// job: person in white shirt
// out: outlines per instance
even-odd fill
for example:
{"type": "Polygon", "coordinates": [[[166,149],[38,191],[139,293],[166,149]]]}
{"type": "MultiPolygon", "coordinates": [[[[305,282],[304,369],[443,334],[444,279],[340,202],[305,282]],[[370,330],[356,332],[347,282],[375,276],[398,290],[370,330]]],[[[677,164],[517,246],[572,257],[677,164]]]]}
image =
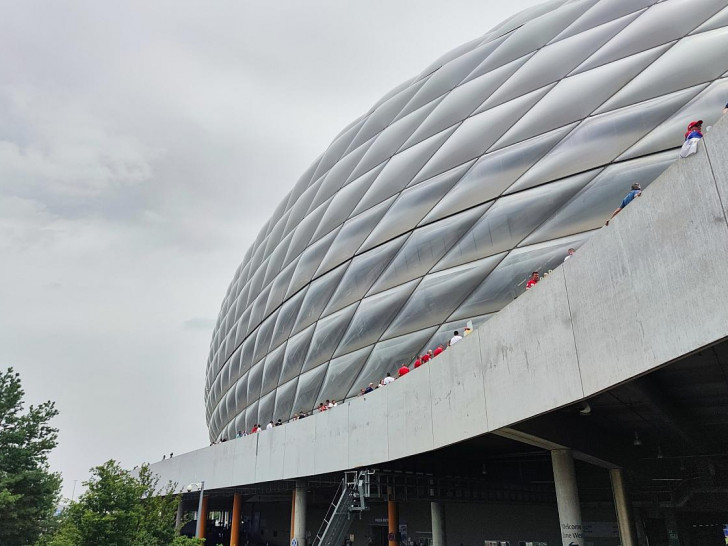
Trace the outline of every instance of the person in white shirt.
{"type": "Polygon", "coordinates": [[[574,248],[570,248],[569,247],[567,256],[564,258],[564,262],[565,262],[570,258],[572,257],[575,252],[575,250],[574,248]]]}
{"type": "Polygon", "coordinates": [[[449,346],[451,346],[463,339],[462,336],[460,336],[458,331],[455,331],[454,334],[449,343],[449,346]]]}
{"type": "Polygon", "coordinates": [[[382,383],[383,385],[387,385],[395,381],[395,380],[391,375],[390,373],[387,373],[386,377],[382,380],[382,383]]]}
{"type": "Polygon", "coordinates": [[[274,428],[274,422],[272,421],[270,421],[266,427],[266,430],[269,430],[274,428]]]}

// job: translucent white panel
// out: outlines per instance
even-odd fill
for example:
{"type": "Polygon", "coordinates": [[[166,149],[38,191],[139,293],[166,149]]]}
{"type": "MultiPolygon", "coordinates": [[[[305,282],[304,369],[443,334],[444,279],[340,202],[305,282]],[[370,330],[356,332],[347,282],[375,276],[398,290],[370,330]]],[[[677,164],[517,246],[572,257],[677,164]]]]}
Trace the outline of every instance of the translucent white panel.
{"type": "Polygon", "coordinates": [[[324,214],[316,231],[313,237],[314,241],[341,225],[350,215],[372,183],[386,164],[382,164],[356,180],[352,181],[343,188],[334,196],[330,206],[324,214]]]}
{"type": "Polygon", "coordinates": [[[371,347],[367,347],[332,360],[329,364],[326,376],[323,384],[321,388],[321,398],[340,401],[346,398],[348,393],[371,351],[371,347]]]}
{"type": "Polygon", "coordinates": [[[253,309],[249,307],[243,314],[235,328],[235,345],[239,345],[248,335],[248,328],[250,313],[253,309]]]}
{"type": "Polygon", "coordinates": [[[619,163],[608,166],[574,198],[567,202],[535,232],[526,239],[523,244],[532,244],[599,228],[619,204],[633,183],[640,183],[644,189],[679,157],[676,150],[635,160],[619,163]]]}
{"type": "Polygon", "coordinates": [[[290,419],[293,413],[293,404],[298,382],[297,378],[281,386],[277,390],[276,400],[274,410],[274,419],[280,419],[284,422],[290,419]]]}
{"type": "Polygon", "coordinates": [[[336,311],[360,299],[364,296],[404,242],[405,237],[403,236],[371,250],[353,259],[340,283],[325,310],[326,314],[336,311]]]}
{"type": "Polygon", "coordinates": [[[249,375],[245,374],[238,380],[235,386],[236,406],[238,412],[243,410],[247,404],[247,381],[249,375]]]}
{"type": "Polygon", "coordinates": [[[241,373],[244,373],[248,371],[254,361],[253,358],[254,347],[255,341],[254,337],[248,337],[243,343],[241,347],[241,373]]]}
{"type": "Polygon", "coordinates": [[[415,180],[424,180],[481,155],[500,137],[505,128],[531,108],[549,89],[548,87],[534,92],[474,116],[464,121],[427,164],[422,170],[415,180]]]}
{"type": "Polygon", "coordinates": [[[618,18],[638,11],[658,2],[660,0],[610,0],[599,2],[592,7],[583,15],[558,36],[555,40],[562,39],[584,31],[618,18]]]}
{"type": "Polygon", "coordinates": [[[349,259],[356,251],[383,216],[394,199],[394,197],[372,208],[347,221],[338,233],[328,252],[321,263],[316,274],[327,271],[349,259]]]}
{"type": "Polygon", "coordinates": [[[690,120],[703,119],[706,127],[715,123],[722,114],[722,109],[728,101],[728,80],[724,79],[716,81],[712,84],[678,112],[665,122],[659,126],[619,157],[618,160],[628,159],[646,155],[673,147],[678,147],[682,145],[684,138],[684,132],[690,120]]]}
{"type": "Polygon", "coordinates": [[[256,336],[255,335],[256,340],[254,352],[254,361],[257,361],[265,356],[268,352],[277,316],[277,314],[269,317],[263,321],[256,336]]]}
{"type": "Polygon", "coordinates": [[[425,275],[460,238],[467,232],[477,219],[481,217],[488,206],[480,206],[415,230],[370,291],[370,294],[382,291],[410,280],[425,275]]]}
{"type": "Polygon", "coordinates": [[[286,349],[279,384],[285,383],[297,376],[300,372],[304,362],[314,330],[315,326],[313,325],[289,339],[286,349]]]}
{"type": "Polygon", "coordinates": [[[401,112],[404,107],[425,82],[419,81],[407,86],[390,99],[384,103],[375,108],[367,118],[359,133],[351,144],[350,149],[354,149],[370,139],[381,131],[391,123],[401,112]]]}
{"type": "Polygon", "coordinates": [[[425,340],[429,338],[435,328],[429,329],[379,343],[375,348],[349,391],[348,396],[353,396],[359,393],[360,389],[367,386],[371,382],[377,384],[389,372],[396,376],[396,371],[404,362],[408,362],[425,340]]]}
{"type": "Polygon", "coordinates": [[[425,79],[442,67],[477,48],[482,41],[480,38],[476,38],[467,42],[444,54],[431,63],[418,75],[416,79],[425,79]]]}
{"type": "Polygon", "coordinates": [[[559,80],[575,68],[589,55],[595,51],[621,30],[632,20],[634,16],[629,16],[622,19],[613,21],[591,30],[546,46],[533,55],[518,72],[506,82],[484,103],[484,107],[492,107],[559,80]]]}
{"type": "Polygon", "coordinates": [[[235,421],[233,418],[233,420],[229,422],[227,426],[225,431],[227,439],[231,439],[235,438],[235,421]]]}
{"type": "Polygon", "coordinates": [[[480,64],[490,48],[488,45],[478,47],[462,55],[437,69],[428,79],[406,107],[401,115],[405,115],[440,97],[457,86],[461,82],[480,64]]]}
{"type": "Polygon", "coordinates": [[[537,185],[581,171],[585,171],[610,162],[657,125],[669,117],[697,93],[699,89],[690,89],[619,110],[590,118],[585,121],[533,168],[516,182],[510,191],[516,191],[537,185]]]}
{"type": "Polygon", "coordinates": [[[261,388],[261,393],[265,394],[270,392],[278,386],[282,368],[285,351],[285,345],[282,345],[271,352],[265,360],[261,388]]]}
{"type": "Polygon", "coordinates": [[[270,285],[262,291],[253,305],[250,321],[249,329],[256,327],[260,324],[264,317],[264,313],[270,293],[270,285]]]}
{"type": "Polygon", "coordinates": [[[430,222],[458,212],[474,205],[494,199],[498,196],[560,141],[572,129],[572,125],[485,155],[464,175],[462,179],[425,218],[424,222],[430,222]]]}
{"type": "Polygon", "coordinates": [[[598,173],[593,172],[575,176],[562,181],[504,197],[496,201],[477,223],[448,253],[436,269],[444,269],[503,252],[513,248],[589,182],[598,173]]]}
{"type": "Polygon", "coordinates": [[[339,162],[333,166],[329,172],[321,182],[319,186],[315,197],[308,209],[309,213],[314,207],[327,200],[337,189],[342,187],[350,177],[351,173],[360,163],[367,152],[374,142],[374,138],[347,155],[339,162]]]}
{"type": "Polygon", "coordinates": [[[314,408],[317,402],[323,402],[316,400],[324,379],[327,366],[320,366],[302,375],[298,379],[297,391],[293,407],[294,411],[302,411],[307,412],[314,408]]]}
{"type": "Polygon", "coordinates": [[[264,362],[260,361],[252,366],[248,374],[248,392],[247,394],[248,400],[255,400],[259,399],[261,390],[262,378],[264,367],[264,362]]]}
{"type": "Polygon", "coordinates": [[[356,208],[353,214],[357,214],[373,206],[398,193],[409,184],[424,165],[449,137],[454,132],[455,128],[451,128],[423,142],[395,155],[384,167],[356,208]]]}
{"type": "Polygon", "coordinates": [[[383,218],[360,248],[361,253],[365,251],[414,228],[441,198],[445,195],[473,163],[469,163],[451,170],[403,191],[383,218]]]}
{"type": "MultiPolygon", "coordinates": [[[[270,221],[270,225],[269,234],[273,235],[274,228],[285,223],[281,221],[286,211],[286,203],[287,199],[283,199],[276,208],[271,217],[270,221]]],[[[277,240],[273,240],[273,245],[277,244],[277,240]]]]}
{"type": "Polygon", "coordinates": [[[349,179],[355,179],[391,157],[405,142],[422,122],[432,111],[436,107],[437,101],[434,102],[416,111],[394,123],[381,132],[378,136],[373,139],[374,141],[351,174],[349,179]]]}
{"type": "Polygon", "coordinates": [[[327,203],[323,203],[316,210],[307,215],[296,228],[293,232],[293,236],[284,263],[286,265],[303,252],[308,246],[310,241],[320,222],[327,207],[327,203]]]}
{"type": "Polygon", "coordinates": [[[299,199],[293,204],[283,235],[284,237],[289,233],[298,227],[301,221],[306,215],[313,200],[320,187],[323,179],[319,179],[306,189],[299,199]]]}
{"type": "Polygon", "coordinates": [[[499,263],[501,256],[488,258],[426,276],[384,334],[383,340],[441,323],[459,306],[462,301],[491,271],[499,263]]]}
{"type": "Polygon", "coordinates": [[[311,280],[325,256],[338,234],[335,230],[306,249],[301,256],[287,291],[287,297],[296,292],[311,280]]]}
{"type": "Polygon", "coordinates": [[[224,421],[229,421],[235,414],[235,392],[234,388],[229,390],[228,390],[225,396],[223,413],[224,417],[224,421]]]}
{"type": "Polygon", "coordinates": [[[483,102],[490,95],[526,61],[530,56],[524,57],[461,85],[445,96],[430,115],[417,129],[404,145],[405,149],[463,120],[473,113],[483,102]]]}
{"type": "MultiPolygon", "coordinates": [[[[243,314],[245,307],[245,302],[242,300],[247,299],[246,291],[249,287],[242,289],[238,295],[236,302],[235,321],[237,323],[243,314]]],[[[219,326],[220,325],[216,326],[216,331],[219,326]]]]}
{"type": "Polygon", "coordinates": [[[274,391],[260,398],[258,409],[258,422],[265,427],[273,418],[273,413],[275,402],[276,392],[274,391]]]}
{"type": "Polygon", "coordinates": [[[318,320],[325,306],[328,302],[335,289],[340,282],[345,270],[345,266],[341,266],[322,276],[311,283],[292,331],[294,334],[318,320]]]}
{"type": "MultiPolygon", "coordinates": [[[[721,6],[714,0],[671,0],[654,5],[644,12],[630,25],[610,42],[588,59],[581,68],[588,69],[681,38],[718,11],[721,6]]],[[[703,64],[702,54],[708,52],[697,49],[701,52],[701,62],[696,64],[703,64]]],[[[671,67],[685,65],[680,63],[671,67]]],[[[697,51],[691,47],[691,52],[697,51]]],[[[674,87],[666,90],[673,91],[674,87]]]]}
{"type": "Polygon", "coordinates": [[[562,264],[568,248],[574,246],[583,240],[584,236],[575,236],[514,250],[491,272],[486,279],[465,301],[449,319],[456,320],[471,316],[495,312],[501,309],[525,291],[526,282],[532,271],[546,272],[562,264]]]}
{"type": "Polygon", "coordinates": [[[354,316],[334,355],[337,357],[364,347],[376,342],[387,327],[389,323],[396,314],[415,288],[420,280],[416,280],[362,300],[354,316]]]}
{"type": "Polygon", "coordinates": [[[584,0],[575,2],[570,5],[565,5],[560,9],[552,11],[538,18],[528,22],[518,29],[514,31],[494,53],[490,55],[486,62],[489,68],[496,68],[521,56],[541,48],[587,10],[597,0],[584,0]]]}
{"type": "Polygon", "coordinates": [[[285,227],[290,212],[286,212],[284,216],[278,221],[266,240],[266,246],[265,255],[268,256],[276,249],[282,240],[285,227]]]}
{"type": "Polygon", "coordinates": [[[728,66],[724,53],[728,50],[728,28],[689,37],[679,42],[628,84],[599,110],[605,111],[634,103],[718,78],[728,66]],[[700,51],[700,62],[693,62],[695,51],[700,51]]]}
{"type": "Polygon", "coordinates": [[[237,345],[237,348],[232,355],[228,361],[226,365],[230,367],[230,372],[231,380],[234,381],[242,375],[242,347],[237,345]]]}
{"type": "Polygon", "coordinates": [[[353,315],[357,307],[357,303],[355,303],[336,313],[330,315],[317,322],[316,327],[303,368],[303,372],[307,371],[327,361],[331,358],[343,335],[346,330],[353,315]]]}
{"type": "Polygon", "coordinates": [[[289,336],[299,312],[306,290],[304,289],[291,298],[286,301],[281,307],[276,324],[271,342],[271,347],[274,348],[286,340],[289,336]]]}
{"type": "Polygon", "coordinates": [[[703,24],[698,27],[692,34],[705,32],[723,27],[728,26],[728,6],[716,14],[703,24]]]}
{"type": "Polygon", "coordinates": [[[565,0],[552,0],[552,1],[541,3],[518,12],[493,28],[489,33],[499,35],[505,33],[510,32],[529,21],[556,9],[564,4],[565,0]]]}
{"type": "Polygon", "coordinates": [[[250,290],[247,305],[249,305],[259,296],[260,290],[263,285],[263,281],[265,273],[265,268],[257,268],[249,283],[250,285],[250,290]]]}
{"type": "Polygon", "coordinates": [[[493,149],[498,149],[582,119],[587,116],[665,51],[667,46],[663,46],[563,79],[510,129],[496,144],[493,149]]]}
{"type": "Polygon", "coordinates": [[[271,311],[279,306],[283,302],[294,273],[295,273],[298,265],[299,259],[296,259],[277,275],[271,284],[270,292],[266,308],[266,313],[270,314],[271,311]]]}
{"type": "Polygon", "coordinates": [[[356,134],[364,124],[364,120],[360,120],[346,130],[331,143],[322,157],[315,171],[312,175],[312,179],[317,179],[322,176],[334,165],[341,159],[346,151],[350,146],[356,134]]]}

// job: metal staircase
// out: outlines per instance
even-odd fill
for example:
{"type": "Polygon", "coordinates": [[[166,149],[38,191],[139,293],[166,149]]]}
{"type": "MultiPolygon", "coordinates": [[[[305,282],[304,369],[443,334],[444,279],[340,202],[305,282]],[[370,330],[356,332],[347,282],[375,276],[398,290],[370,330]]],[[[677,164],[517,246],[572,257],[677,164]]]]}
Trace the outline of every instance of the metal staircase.
{"type": "Polygon", "coordinates": [[[361,518],[361,512],[369,509],[365,501],[370,496],[370,477],[374,472],[365,470],[345,473],[319,530],[311,546],[342,546],[350,526],[353,514],[358,514],[361,518]]]}

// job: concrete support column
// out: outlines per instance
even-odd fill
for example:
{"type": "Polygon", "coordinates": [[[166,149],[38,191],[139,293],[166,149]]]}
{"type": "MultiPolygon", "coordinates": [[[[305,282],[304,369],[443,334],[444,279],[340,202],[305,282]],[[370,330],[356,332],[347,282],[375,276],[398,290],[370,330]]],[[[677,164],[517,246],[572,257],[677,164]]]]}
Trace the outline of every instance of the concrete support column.
{"type": "Polygon", "coordinates": [[[637,546],[634,524],[624,480],[624,473],[622,469],[609,469],[614,501],[621,542],[621,546],[637,546]]]}
{"type": "Polygon", "coordinates": [[[183,515],[184,515],[184,500],[180,497],[179,499],[176,516],[175,523],[175,529],[179,530],[181,528],[183,515]]]}
{"type": "Polygon", "coordinates": [[[242,497],[240,493],[235,493],[233,499],[232,520],[231,525],[230,546],[239,546],[240,525],[242,508],[242,497]]]}
{"type": "Polygon", "coordinates": [[[558,511],[560,523],[562,542],[563,546],[577,545],[584,546],[582,522],[573,457],[571,451],[567,449],[551,450],[551,452],[558,511]]]}
{"type": "Polygon", "coordinates": [[[394,490],[390,486],[388,489],[388,546],[399,546],[399,519],[398,504],[394,497],[394,490]]]}
{"type": "Polygon", "coordinates": [[[668,539],[669,546],[680,546],[680,542],[678,533],[677,528],[677,521],[675,513],[673,510],[665,510],[665,520],[666,528],[668,539]]]}
{"type": "Polygon", "coordinates": [[[444,507],[443,503],[432,501],[431,506],[432,532],[433,546],[446,546],[445,521],[444,507]]]}
{"type": "Polygon", "coordinates": [[[292,522],[292,542],[294,538],[299,546],[306,546],[306,485],[305,480],[297,480],[295,489],[293,493],[292,522]]]}
{"type": "Polygon", "coordinates": [[[206,528],[208,509],[208,497],[204,495],[200,504],[202,508],[198,512],[197,519],[198,517],[198,533],[197,538],[205,538],[206,532],[206,528]]]}

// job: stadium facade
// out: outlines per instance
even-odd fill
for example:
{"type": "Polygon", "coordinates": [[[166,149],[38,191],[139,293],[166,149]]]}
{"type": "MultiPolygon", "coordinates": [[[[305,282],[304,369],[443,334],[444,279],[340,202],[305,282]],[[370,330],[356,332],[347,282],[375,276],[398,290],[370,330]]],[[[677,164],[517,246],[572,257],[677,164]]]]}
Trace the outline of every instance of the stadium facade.
{"type": "Polygon", "coordinates": [[[346,127],[292,188],[248,250],[224,298],[210,348],[205,393],[209,438],[233,437],[236,431],[311,408],[324,399],[343,399],[448,338],[470,320],[476,327],[519,295],[531,270],[545,272],[561,263],[569,247],[578,247],[601,225],[634,181],[646,187],[675,160],[687,123],[700,116],[712,124],[728,100],[728,2],[724,0],[557,0],[526,10],[443,57],[381,99],[369,112],[346,127]]]}

